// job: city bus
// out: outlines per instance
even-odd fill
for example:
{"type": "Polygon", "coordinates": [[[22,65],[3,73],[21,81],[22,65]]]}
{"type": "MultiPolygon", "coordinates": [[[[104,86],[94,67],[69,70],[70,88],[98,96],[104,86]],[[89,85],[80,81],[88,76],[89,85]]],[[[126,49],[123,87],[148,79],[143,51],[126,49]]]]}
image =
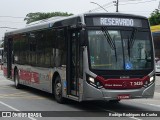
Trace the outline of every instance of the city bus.
{"type": "Polygon", "coordinates": [[[146,17],[134,15],[118,13],[85,13],[83,14],[66,17],[51,18],[47,20],[43,20],[27,26],[25,28],[19,29],[5,33],[4,48],[4,64],[3,69],[4,75],[9,79],[14,81],[16,89],[24,85],[48,92],[53,94],[57,102],[61,103],[65,102],[65,98],[81,102],[82,101],[101,100],[115,102],[125,99],[150,98],[154,97],[155,84],[154,51],[154,47],[148,20],[146,17]]]}

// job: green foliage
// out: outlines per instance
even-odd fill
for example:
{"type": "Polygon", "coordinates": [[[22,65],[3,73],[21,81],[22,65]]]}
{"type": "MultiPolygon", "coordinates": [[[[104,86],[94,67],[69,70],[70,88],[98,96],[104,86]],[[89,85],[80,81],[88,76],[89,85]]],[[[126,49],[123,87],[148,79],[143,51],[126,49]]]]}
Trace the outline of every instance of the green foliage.
{"type": "Polygon", "coordinates": [[[35,13],[28,13],[24,19],[24,21],[28,21],[25,23],[29,24],[29,23],[44,19],[50,18],[56,16],[67,16],[74,15],[70,13],[69,15],[67,12],[57,12],[45,13],[37,12],[35,13]]]}
{"type": "Polygon", "coordinates": [[[160,24],[160,10],[156,9],[151,13],[151,16],[149,17],[150,25],[156,25],[160,24]]]}

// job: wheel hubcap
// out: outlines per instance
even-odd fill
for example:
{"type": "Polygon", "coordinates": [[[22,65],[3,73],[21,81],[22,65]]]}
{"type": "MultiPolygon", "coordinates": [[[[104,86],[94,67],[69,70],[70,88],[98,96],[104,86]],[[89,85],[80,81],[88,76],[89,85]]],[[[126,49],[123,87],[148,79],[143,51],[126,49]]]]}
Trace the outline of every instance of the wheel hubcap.
{"type": "Polygon", "coordinates": [[[61,94],[61,85],[62,84],[58,83],[56,85],[56,95],[60,96],[61,94]]]}

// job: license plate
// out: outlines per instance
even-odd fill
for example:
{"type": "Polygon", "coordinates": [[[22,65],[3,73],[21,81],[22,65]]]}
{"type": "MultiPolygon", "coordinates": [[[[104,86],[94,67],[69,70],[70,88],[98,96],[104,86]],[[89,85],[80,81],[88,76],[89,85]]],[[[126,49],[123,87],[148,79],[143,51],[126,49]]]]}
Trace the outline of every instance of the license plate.
{"type": "Polygon", "coordinates": [[[124,94],[122,95],[118,95],[117,98],[121,100],[122,99],[130,99],[130,95],[128,94],[124,94]]]}

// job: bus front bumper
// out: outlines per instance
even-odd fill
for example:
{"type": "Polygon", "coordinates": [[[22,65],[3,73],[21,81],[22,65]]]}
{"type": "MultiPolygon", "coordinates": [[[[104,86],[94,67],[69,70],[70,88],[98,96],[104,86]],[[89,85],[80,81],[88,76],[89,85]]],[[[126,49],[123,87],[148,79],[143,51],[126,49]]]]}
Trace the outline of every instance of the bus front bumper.
{"type": "Polygon", "coordinates": [[[149,86],[146,88],[142,87],[144,88],[138,89],[134,89],[128,90],[130,89],[124,90],[109,90],[103,89],[102,91],[103,95],[103,99],[105,100],[109,100],[124,99],[129,99],[144,98],[153,98],[154,94],[155,87],[155,83],[153,83],[153,84],[149,86]]]}
{"type": "Polygon", "coordinates": [[[87,88],[87,89],[83,95],[83,97],[82,101],[95,100],[103,100],[107,101],[111,100],[126,99],[130,99],[147,98],[153,98],[154,94],[155,86],[155,82],[153,83],[149,86],[145,88],[146,87],[143,87],[139,89],[127,89],[123,90],[107,89],[104,88],[100,89],[94,88],[94,87],[86,83],[85,85],[87,88]]]}

